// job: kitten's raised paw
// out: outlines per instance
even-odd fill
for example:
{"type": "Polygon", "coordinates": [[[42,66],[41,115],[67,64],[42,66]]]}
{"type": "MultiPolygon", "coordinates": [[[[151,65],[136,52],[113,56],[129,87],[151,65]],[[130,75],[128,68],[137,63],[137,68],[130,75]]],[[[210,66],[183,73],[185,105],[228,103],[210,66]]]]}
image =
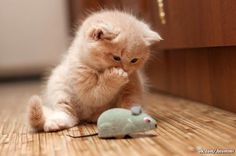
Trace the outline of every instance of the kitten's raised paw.
{"type": "Polygon", "coordinates": [[[111,78],[111,79],[117,82],[121,82],[123,84],[127,83],[129,81],[127,71],[126,73],[123,69],[119,68],[114,68],[110,69],[110,70],[109,74],[111,78]]]}
{"type": "Polygon", "coordinates": [[[127,71],[126,73],[123,69],[119,68],[113,68],[112,72],[114,72],[112,73],[118,76],[124,77],[128,77],[127,71]]]}

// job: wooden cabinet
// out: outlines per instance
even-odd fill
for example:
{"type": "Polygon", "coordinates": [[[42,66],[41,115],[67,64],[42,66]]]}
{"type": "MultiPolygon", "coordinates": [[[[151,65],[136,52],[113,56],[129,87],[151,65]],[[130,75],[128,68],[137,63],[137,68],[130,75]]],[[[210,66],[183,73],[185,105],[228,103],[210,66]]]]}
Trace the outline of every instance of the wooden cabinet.
{"type": "Polygon", "coordinates": [[[152,61],[147,68],[148,73],[153,85],[156,90],[162,91],[176,95],[199,101],[225,109],[236,112],[236,45],[236,22],[234,19],[236,16],[236,1],[232,0],[200,0],[196,1],[182,0],[175,1],[171,0],[164,0],[164,7],[166,22],[166,24],[161,24],[160,19],[155,21],[155,26],[160,32],[164,40],[158,47],[156,57],[159,58],[159,61],[152,61]]]}
{"type": "Polygon", "coordinates": [[[120,0],[116,1],[102,0],[81,1],[71,0],[72,25],[76,24],[77,18],[82,19],[86,10],[96,11],[102,8],[116,8],[130,11],[140,18],[142,18],[150,24],[152,28],[160,33],[164,40],[154,47],[154,57],[147,66],[146,70],[152,84],[152,88],[156,90],[191,99],[232,111],[236,112],[236,35],[236,20],[233,19],[236,17],[236,1],[234,0],[171,0],[163,0],[162,11],[160,5],[161,0],[120,0]],[[165,13],[165,19],[166,23],[162,24],[160,16],[161,11],[165,13]]]}

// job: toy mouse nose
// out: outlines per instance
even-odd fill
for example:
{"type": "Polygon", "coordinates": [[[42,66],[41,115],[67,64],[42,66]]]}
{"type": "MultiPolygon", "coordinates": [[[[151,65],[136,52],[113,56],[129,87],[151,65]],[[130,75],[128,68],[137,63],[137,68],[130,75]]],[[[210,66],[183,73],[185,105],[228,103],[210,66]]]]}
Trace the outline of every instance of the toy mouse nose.
{"type": "Polygon", "coordinates": [[[157,124],[155,124],[155,128],[157,128],[157,124]]]}

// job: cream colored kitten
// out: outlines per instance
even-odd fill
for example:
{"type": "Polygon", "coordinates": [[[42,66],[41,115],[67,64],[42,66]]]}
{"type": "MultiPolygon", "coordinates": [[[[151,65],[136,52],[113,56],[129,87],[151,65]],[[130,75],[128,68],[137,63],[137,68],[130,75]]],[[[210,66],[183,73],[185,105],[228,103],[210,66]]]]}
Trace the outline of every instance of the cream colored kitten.
{"type": "Polygon", "coordinates": [[[134,16],[118,11],[102,11],[93,14],[86,19],[80,27],[72,44],[68,51],[68,53],[61,63],[53,71],[48,81],[46,91],[42,99],[38,96],[33,96],[29,102],[29,121],[31,126],[37,130],[51,131],[55,131],[67,128],[72,127],[82,121],[95,122],[100,114],[107,109],[114,107],[128,107],[135,104],[142,104],[143,86],[142,77],[139,70],[147,60],[149,56],[149,47],[151,44],[161,40],[161,37],[155,32],[150,29],[148,25],[141,21],[137,20],[134,16]],[[46,107],[42,105],[43,103],[46,107]]]}

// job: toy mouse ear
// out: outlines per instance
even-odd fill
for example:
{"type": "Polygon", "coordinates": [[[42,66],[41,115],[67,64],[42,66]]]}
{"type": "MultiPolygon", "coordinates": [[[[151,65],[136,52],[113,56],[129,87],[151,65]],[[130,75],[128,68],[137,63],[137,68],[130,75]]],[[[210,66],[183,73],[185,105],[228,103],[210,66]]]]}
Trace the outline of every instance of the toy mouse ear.
{"type": "Polygon", "coordinates": [[[89,37],[94,40],[96,41],[99,40],[112,40],[118,36],[119,32],[119,31],[115,29],[112,25],[105,23],[104,23],[100,21],[101,22],[97,22],[91,29],[90,27],[89,33],[89,37]]]}
{"type": "Polygon", "coordinates": [[[131,111],[132,115],[138,115],[142,113],[142,111],[141,106],[135,106],[131,108],[131,111]]]}

